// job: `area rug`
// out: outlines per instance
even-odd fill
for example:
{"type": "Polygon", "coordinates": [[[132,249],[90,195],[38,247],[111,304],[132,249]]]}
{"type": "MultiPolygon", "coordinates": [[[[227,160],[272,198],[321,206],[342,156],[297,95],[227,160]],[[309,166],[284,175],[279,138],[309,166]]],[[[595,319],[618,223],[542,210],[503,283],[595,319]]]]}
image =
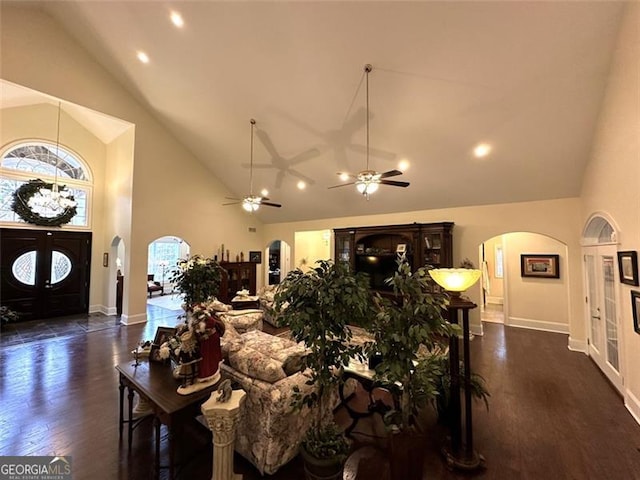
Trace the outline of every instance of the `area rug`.
{"type": "Polygon", "coordinates": [[[181,306],[183,302],[182,295],[178,294],[167,294],[163,295],[155,295],[147,299],[147,304],[171,310],[181,310],[181,306]]]}

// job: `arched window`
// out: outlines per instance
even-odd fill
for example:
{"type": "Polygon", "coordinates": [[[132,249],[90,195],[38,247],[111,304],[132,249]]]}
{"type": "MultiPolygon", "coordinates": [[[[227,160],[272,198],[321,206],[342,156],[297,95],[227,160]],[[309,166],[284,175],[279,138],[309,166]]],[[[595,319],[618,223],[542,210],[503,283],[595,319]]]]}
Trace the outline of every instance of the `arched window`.
{"type": "Polygon", "coordinates": [[[68,225],[80,227],[89,227],[88,208],[92,186],[90,171],[83,160],[76,154],[62,146],[43,141],[26,142],[11,146],[4,151],[0,157],[0,222],[7,223],[25,223],[11,208],[13,192],[23,184],[32,179],[38,178],[51,183],[57,178],[58,183],[66,185],[74,197],[77,203],[77,213],[68,225]]]}

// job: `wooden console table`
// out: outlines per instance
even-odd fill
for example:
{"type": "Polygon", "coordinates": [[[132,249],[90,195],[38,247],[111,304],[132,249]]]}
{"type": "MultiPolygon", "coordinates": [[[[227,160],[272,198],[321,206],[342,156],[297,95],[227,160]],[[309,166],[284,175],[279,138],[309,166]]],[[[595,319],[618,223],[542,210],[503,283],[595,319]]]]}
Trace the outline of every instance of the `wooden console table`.
{"type": "Polygon", "coordinates": [[[178,427],[187,420],[193,419],[201,413],[200,407],[210,396],[216,386],[187,395],[180,395],[175,391],[181,382],[173,378],[171,369],[168,365],[151,363],[144,361],[137,366],[131,360],[120,364],[115,367],[119,374],[119,433],[122,438],[124,424],[128,425],[128,448],[131,449],[133,429],[137,421],[133,416],[133,403],[134,391],[149,401],[154,416],[155,448],[154,475],[159,479],[160,465],[160,430],[161,424],[166,425],[168,430],[169,452],[169,478],[174,479],[174,427],[178,427]],[[124,417],[124,395],[125,387],[128,391],[128,416],[124,417]]]}

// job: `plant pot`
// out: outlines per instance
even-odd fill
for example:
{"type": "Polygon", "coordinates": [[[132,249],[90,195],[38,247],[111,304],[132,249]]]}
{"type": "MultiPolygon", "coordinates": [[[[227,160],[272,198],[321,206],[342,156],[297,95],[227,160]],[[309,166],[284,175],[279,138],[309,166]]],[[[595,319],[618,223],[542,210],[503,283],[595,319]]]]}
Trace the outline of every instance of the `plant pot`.
{"type": "Polygon", "coordinates": [[[311,455],[301,446],[299,450],[304,461],[304,466],[305,476],[307,480],[342,480],[345,461],[342,457],[338,457],[326,459],[319,459],[311,455]]]}
{"type": "Polygon", "coordinates": [[[389,440],[389,454],[391,473],[391,479],[414,480],[422,480],[423,476],[424,459],[426,447],[426,435],[401,432],[390,435],[389,440]]]}

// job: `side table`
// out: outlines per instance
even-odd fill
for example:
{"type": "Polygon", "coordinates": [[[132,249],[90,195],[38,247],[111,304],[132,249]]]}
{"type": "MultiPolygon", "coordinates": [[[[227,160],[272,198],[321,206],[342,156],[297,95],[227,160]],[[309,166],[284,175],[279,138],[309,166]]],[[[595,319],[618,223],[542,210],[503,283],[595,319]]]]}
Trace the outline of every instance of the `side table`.
{"type": "Polygon", "coordinates": [[[256,309],[260,308],[259,296],[248,296],[244,297],[236,296],[231,301],[232,308],[235,310],[256,309]]]}

